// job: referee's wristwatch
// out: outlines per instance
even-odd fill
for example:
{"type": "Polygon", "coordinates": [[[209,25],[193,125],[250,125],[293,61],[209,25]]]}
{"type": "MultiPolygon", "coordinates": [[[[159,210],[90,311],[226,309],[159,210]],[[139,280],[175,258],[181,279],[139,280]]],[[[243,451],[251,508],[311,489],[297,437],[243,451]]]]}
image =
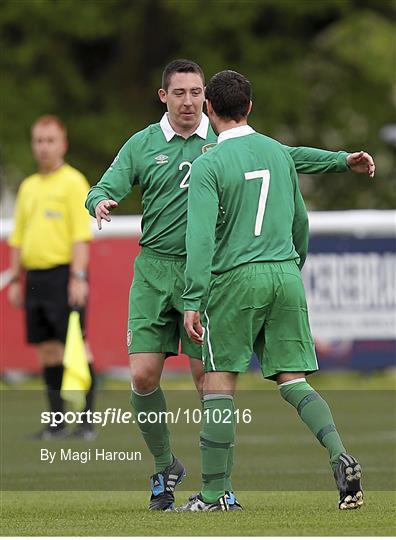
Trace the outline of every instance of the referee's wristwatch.
{"type": "Polygon", "coordinates": [[[79,270],[81,271],[74,271],[71,273],[71,277],[78,280],[85,281],[87,280],[87,272],[83,270],[79,270]]]}

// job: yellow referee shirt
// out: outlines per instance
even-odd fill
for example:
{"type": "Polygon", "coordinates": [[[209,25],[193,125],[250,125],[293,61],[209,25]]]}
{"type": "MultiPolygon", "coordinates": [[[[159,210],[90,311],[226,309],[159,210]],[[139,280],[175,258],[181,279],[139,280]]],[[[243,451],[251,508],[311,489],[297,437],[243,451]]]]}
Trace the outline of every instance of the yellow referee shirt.
{"type": "Polygon", "coordinates": [[[21,248],[21,261],[24,268],[28,270],[39,269],[48,269],[71,262],[73,243],[81,241],[90,241],[92,237],[90,223],[91,219],[84,205],[89,188],[87,180],[79,171],[67,164],[47,175],[37,174],[30,176],[23,181],[18,192],[17,199],[14,230],[9,241],[10,246],[21,248]]]}

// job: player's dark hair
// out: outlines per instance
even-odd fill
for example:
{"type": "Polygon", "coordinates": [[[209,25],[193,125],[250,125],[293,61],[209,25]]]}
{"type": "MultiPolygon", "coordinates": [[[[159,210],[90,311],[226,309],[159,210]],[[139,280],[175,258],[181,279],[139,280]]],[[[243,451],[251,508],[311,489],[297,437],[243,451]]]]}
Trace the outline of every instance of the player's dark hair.
{"type": "Polygon", "coordinates": [[[215,113],[221,118],[239,121],[247,116],[252,95],[251,86],[250,82],[242,75],[232,70],[225,70],[214,75],[210,80],[205,89],[205,96],[211,103],[215,113]]]}
{"type": "Polygon", "coordinates": [[[171,76],[175,73],[196,73],[201,77],[203,84],[205,84],[205,80],[203,71],[200,66],[196,63],[192,61],[185,59],[178,59],[169,63],[165,68],[163,72],[162,79],[162,88],[167,91],[170,83],[171,76]]]}

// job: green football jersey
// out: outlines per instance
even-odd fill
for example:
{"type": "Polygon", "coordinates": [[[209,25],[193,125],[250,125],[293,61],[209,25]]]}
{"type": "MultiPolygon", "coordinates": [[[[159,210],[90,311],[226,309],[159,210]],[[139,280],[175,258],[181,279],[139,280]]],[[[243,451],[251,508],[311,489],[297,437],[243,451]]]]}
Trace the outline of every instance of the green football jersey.
{"type": "MultiPolygon", "coordinates": [[[[142,193],[143,211],[141,245],[152,249],[160,253],[185,257],[185,237],[187,218],[187,195],[192,165],[193,161],[216,143],[217,138],[209,124],[208,118],[203,114],[200,125],[194,134],[186,139],[174,132],[165,113],[160,123],[154,124],[135,134],[126,142],[113,162],[96,186],[92,187],[87,197],[86,206],[91,215],[95,217],[95,208],[101,200],[112,199],[118,202],[131,192],[133,185],[139,185],[142,193]]],[[[296,164],[297,171],[304,173],[341,172],[347,169],[346,152],[330,152],[313,148],[299,147],[285,147],[296,164]]]]}
{"type": "Polygon", "coordinates": [[[174,133],[165,115],[160,123],[151,125],[131,137],[122,148],[112,164],[96,186],[92,187],[87,197],[86,206],[91,215],[95,216],[95,208],[101,200],[112,199],[118,202],[130,193],[133,186],[138,184],[141,188],[143,211],[141,245],[155,250],[163,254],[185,255],[185,238],[187,203],[187,194],[192,162],[207,149],[209,144],[217,142],[217,138],[209,124],[208,118],[204,114],[196,133],[186,139],[174,133]]]}
{"type": "Polygon", "coordinates": [[[221,132],[218,141],[218,145],[207,154],[195,160],[192,169],[188,203],[186,287],[183,297],[185,309],[197,311],[209,286],[211,274],[218,275],[247,263],[283,261],[296,259],[305,258],[308,234],[308,218],[299,188],[298,178],[293,161],[285,148],[277,141],[256,132],[248,125],[221,132]]]}

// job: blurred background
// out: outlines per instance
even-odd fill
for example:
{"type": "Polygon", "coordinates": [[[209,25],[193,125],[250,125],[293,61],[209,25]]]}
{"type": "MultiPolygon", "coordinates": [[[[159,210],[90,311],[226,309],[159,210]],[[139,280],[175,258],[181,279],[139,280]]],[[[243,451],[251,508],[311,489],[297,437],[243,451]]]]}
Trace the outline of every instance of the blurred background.
{"type": "MultiPolygon", "coordinates": [[[[122,144],[132,133],[158,121],[164,110],[156,92],[160,84],[163,67],[172,59],[182,57],[190,58],[201,64],[208,78],[221,69],[232,68],[245,74],[253,84],[255,103],[250,123],[257,129],[289,145],[301,145],[354,151],[363,148],[375,156],[377,165],[375,186],[358,176],[347,179],[336,175],[323,181],[315,179],[303,181],[304,196],[310,209],[394,208],[396,204],[396,186],[391,182],[394,164],[391,141],[395,144],[395,133],[389,126],[395,122],[396,87],[395,82],[395,27],[396,5],[394,0],[217,0],[211,1],[153,0],[5,0],[0,9],[1,79],[0,99],[4,107],[0,129],[3,169],[2,189],[15,190],[22,179],[35,170],[29,146],[29,127],[38,116],[50,112],[63,118],[69,129],[70,149],[68,159],[95,184],[122,144]]],[[[119,209],[119,213],[140,212],[138,197],[128,199],[119,209]]]]}
{"type": "MultiPolygon", "coordinates": [[[[338,231],[331,227],[314,238],[305,276],[312,313],[319,312],[324,320],[351,321],[359,310],[375,318],[379,309],[386,328],[370,336],[371,318],[357,331],[317,331],[318,351],[330,367],[363,366],[374,369],[394,364],[396,331],[395,310],[395,214],[388,212],[396,207],[395,164],[396,127],[395,34],[396,4],[394,0],[213,0],[85,0],[6,0],[1,3],[0,16],[1,79],[0,94],[3,110],[0,128],[1,154],[1,272],[8,270],[7,236],[17,188],[22,179],[36,171],[29,143],[31,123],[41,114],[58,114],[68,126],[70,148],[66,160],[85,174],[93,185],[97,182],[129,135],[159,120],[164,110],[157,96],[163,68],[172,58],[190,58],[202,66],[208,78],[225,67],[240,71],[253,82],[254,106],[250,121],[252,127],[289,145],[352,151],[364,149],[374,156],[377,168],[375,180],[352,174],[301,177],[301,186],[309,211],[323,211],[363,209],[387,210],[384,228],[370,230],[371,213],[357,219],[351,227],[342,227],[343,219],[337,214],[338,231]],[[331,270],[344,263],[342,275],[331,270]],[[344,280],[350,280],[349,293],[344,280]],[[386,296],[378,300],[379,290],[386,296]],[[375,287],[367,297],[369,286],[375,287]]],[[[138,250],[138,227],[127,227],[116,237],[93,241],[91,273],[92,290],[89,321],[89,330],[98,364],[103,370],[126,365],[125,333],[128,289],[132,274],[133,259],[138,250]],[[107,294],[106,313],[99,308],[99,294],[107,294]]],[[[32,352],[23,345],[22,315],[7,307],[4,287],[1,293],[1,359],[3,372],[36,365],[32,352]]],[[[138,190],[118,207],[118,214],[140,214],[141,208],[138,190]]]]}

